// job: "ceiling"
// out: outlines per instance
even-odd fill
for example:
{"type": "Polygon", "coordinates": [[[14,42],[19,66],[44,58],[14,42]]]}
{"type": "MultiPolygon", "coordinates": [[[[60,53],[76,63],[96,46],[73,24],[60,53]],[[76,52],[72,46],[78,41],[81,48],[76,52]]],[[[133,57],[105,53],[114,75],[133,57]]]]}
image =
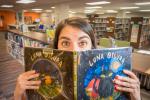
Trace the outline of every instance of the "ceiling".
{"type": "MultiPolygon", "coordinates": [[[[15,6],[12,8],[11,9],[16,10],[20,10],[22,9],[29,10],[33,8],[41,8],[45,10],[47,9],[51,9],[52,6],[56,6],[56,5],[64,3],[63,4],[69,5],[70,9],[71,10],[78,13],[82,13],[87,5],[85,3],[89,2],[100,1],[105,1],[103,0],[36,0],[36,2],[35,3],[27,4],[17,4],[16,1],[18,0],[0,0],[0,5],[6,4],[10,4],[15,6]]],[[[147,2],[149,1],[150,3],[150,0],[105,0],[111,2],[110,4],[100,5],[101,6],[104,8],[97,9],[97,12],[104,12],[106,10],[115,10],[119,11],[120,9],[120,7],[131,6],[137,6],[133,3],[141,2],[145,2],[143,1],[147,2]]],[[[148,6],[138,6],[141,8],[132,10],[126,10],[128,11],[135,12],[139,12],[139,10],[141,10],[150,9],[150,5],[146,5],[148,6]]],[[[1,8],[0,6],[0,9],[4,9],[5,8],[1,8]]],[[[10,10],[10,8],[6,8],[8,9],[10,10]]]]}

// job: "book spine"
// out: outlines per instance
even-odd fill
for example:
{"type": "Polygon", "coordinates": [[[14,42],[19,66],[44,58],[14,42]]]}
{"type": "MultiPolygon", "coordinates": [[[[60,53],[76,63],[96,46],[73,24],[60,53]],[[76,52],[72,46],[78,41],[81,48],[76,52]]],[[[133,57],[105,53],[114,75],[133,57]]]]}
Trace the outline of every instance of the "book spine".
{"type": "Polygon", "coordinates": [[[73,52],[74,61],[73,66],[73,73],[74,87],[74,100],[77,100],[77,73],[78,59],[77,52],[73,52]]]}

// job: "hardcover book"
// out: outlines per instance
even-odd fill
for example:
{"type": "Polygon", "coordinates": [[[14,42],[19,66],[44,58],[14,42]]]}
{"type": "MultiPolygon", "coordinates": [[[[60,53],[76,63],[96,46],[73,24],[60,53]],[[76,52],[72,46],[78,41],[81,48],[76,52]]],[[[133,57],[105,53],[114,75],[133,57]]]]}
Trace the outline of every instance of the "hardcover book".
{"type": "Polygon", "coordinates": [[[126,100],[128,99],[125,93],[122,92],[115,89],[115,85],[117,85],[113,83],[114,78],[118,75],[126,77],[128,76],[123,73],[123,69],[130,70],[131,70],[131,58],[132,48],[128,47],[119,48],[99,49],[95,49],[83,51],[67,51],[45,48],[34,48],[26,47],[25,50],[25,71],[34,70],[41,75],[37,78],[31,80],[41,80],[41,84],[39,89],[37,90],[27,90],[27,99],[30,100],[126,100]]]}

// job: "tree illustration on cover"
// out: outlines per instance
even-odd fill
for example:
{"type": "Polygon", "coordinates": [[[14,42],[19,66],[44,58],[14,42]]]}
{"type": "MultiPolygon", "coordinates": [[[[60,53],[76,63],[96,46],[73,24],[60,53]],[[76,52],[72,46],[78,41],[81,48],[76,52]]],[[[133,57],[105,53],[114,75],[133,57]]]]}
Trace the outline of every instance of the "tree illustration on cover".
{"type": "Polygon", "coordinates": [[[39,94],[43,96],[46,100],[48,99],[52,99],[59,95],[62,91],[62,76],[59,70],[59,69],[56,64],[48,60],[44,59],[40,59],[36,61],[35,62],[32,67],[32,69],[36,70],[37,73],[41,73],[40,74],[39,78],[35,79],[36,80],[41,80],[41,85],[40,87],[37,91],[39,94]]]}
{"type": "MultiPolygon", "coordinates": [[[[127,75],[123,74],[123,70],[124,68],[123,64],[120,63],[117,59],[113,58],[105,58],[107,59],[100,60],[96,63],[92,67],[88,69],[84,80],[84,85],[86,94],[90,99],[91,100],[115,100],[119,98],[120,98],[121,94],[121,92],[117,91],[115,88],[115,83],[114,85],[113,81],[116,75],[125,76],[127,75]]],[[[123,97],[121,97],[122,99],[120,100],[124,100],[123,97]]]]}

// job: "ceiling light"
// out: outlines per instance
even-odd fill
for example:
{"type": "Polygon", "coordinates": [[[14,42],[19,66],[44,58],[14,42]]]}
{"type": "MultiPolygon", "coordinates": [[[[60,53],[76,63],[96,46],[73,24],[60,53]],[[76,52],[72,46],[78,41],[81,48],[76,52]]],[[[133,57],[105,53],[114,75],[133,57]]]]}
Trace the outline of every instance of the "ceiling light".
{"type": "Polygon", "coordinates": [[[101,1],[99,2],[95,2],[85,3],[88,5],[100,5],[105,4],[109,4],[110,2],[105,1],[101,1]]]}
{"type": "Polygon", "coordinates": [[[23,10],[25,12],[29,12],[27,10],[23,10]]]}
{"type": "Polygon", "coordinates": [[[50,8],[55,9],[54,5],[53,7],[50,8]]]}
{"type": "Polygon", "coordinates": [[[98,14],[105,14],[103,13],[95,13],[98,14]]]}
{"type": "Polygon", "coordinates": [[[31,9],[34,11],[41,11],[43,9],[31,9]]]}
{"type": "Polygon", "coordinates": [[[13,5],[1,5],[0,7],[8,8],[15,7],[13,5]]]}
{"type": "Polygon", "coordinates": [[[33,12],[41,13],[43,11],[35,11],[33,12]]]}
{"type": "Polygon", "coordinates": [[[150,10],[140,10],[138,11],[145,12],[150,12],[150,10]]]}
{"type": "Polygon", "coordinates": [[[20,3],[27,4],[37,2],[34,0],[18,0],[20,1],[16,1],[16,3],[20,3]]]}
{"type": "Polygon", "coordinates": [[[120,9],[138,9],[140,7],[120,7],[120,9]]]}
{"type": "Polygon", "coordinates": [[[105,12],[110,13],[117,13],[119,11],[112,10],[108,10],[105,12]]]}
{"type": "Polygon", "coordinates": [[[75,13],[77,12],[69,11],[67,12],[71,13],[75,13]]]}
{"type": "Polygon", "coordinates": [[[52,10],[44,10],[47,12],[52,12],[52,10]]]}
{"type": "Polygon", "coordinates": [[[142,2],[140,3],[135,3],[135,5],[150,5],[150,2],[142,2]]]}
{"type": "Polygon", "coordinates": [[[94,6],[92,7],[84,7],[87,9],[92,9],[103,8],[99,6],[94,6]]]}
{"type": "Polygon", "coordinates": [[[89,13],[94,13],[92,12],[83,12],[88,14],[89,13]]]}
{"type": "Polygon", "coordinates": [[[92,13],[96,10],[84,10],[84,13],[92,13]]]}
{"type": "Polygon", "coordinates": [[[94,12],[96,10],[83,10],[86,12],[94,12]]]}
{"type": "Polygon", "coordinates": [[[132,12],[129,11],[124,12],[128,14],[132,12]]]}

